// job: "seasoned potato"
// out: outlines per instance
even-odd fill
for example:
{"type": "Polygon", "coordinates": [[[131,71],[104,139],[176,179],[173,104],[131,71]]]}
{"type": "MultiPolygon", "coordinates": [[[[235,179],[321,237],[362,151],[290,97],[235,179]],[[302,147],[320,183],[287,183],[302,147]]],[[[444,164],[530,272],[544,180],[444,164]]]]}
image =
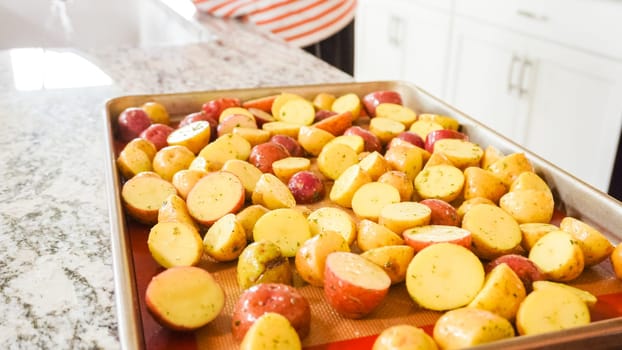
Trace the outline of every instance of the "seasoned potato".
{"type": "Polygon", "coordinates": [[[159,273],[149,281],[145,293],[145,301],[147,309],[159,323],[170,329],[181,331],[195,330],[207,324],[216,318],[224,308],[225,302],[225,297],[223,289],[209,272],[202,268],[190,266],[180,266],[167,269],[159,273]]]}
{"type": "Polygon", "coordinates": [[[457,211],[461,221],[465,214],[467,212],[474,206],[478,204],[487,204],[494,205],[496,204],[487,198],[480,197],[476,197],[464,201],[458,206],[457,211]]]}
{"type": "Polygon", "coordinates": [[[188,194],[186,201],[189,212],[193,218],[203,225],[210,225],[225,215],[231,213],[235,213],[241,209],[244,204],[245,194],[245,190],[243,184],[235,174],[224,171],[218,171],[210,173],[199,180],[194,186],[188,194]]]}
{"type": "Polygon", "coordinates": [[[465,169],[470,166],[478,166],[484,153],[480,146],[471,142],[461,139],[446,138],[439,140],[434,143],[434,152],[442,153],[457,167],[461,169],[465,169]]]}
{"type": "Polygon", "coordinates": [[[247,241],[252,241],[253,237],[253,229],[256,222],[260,217],[269,211],[269,209],[261,205],[257,204],[253,204],[246,207],[236,214],[238,220],[242,225],[245,231],[246,235],[247,241]]]}
{"type": "Polygon", "coordinates": [[[248,330],[245,335],[240,346],[241,350],[269,349],[274,350],[295,350],[302,349],[301,341],[296,331],[286,317],[276,312],[267,312],[258,318],[248,330]]]}
{"type": "Polygon", "coordinates": [[[437,350],[438,348],[434,339],[427,334],[423,329],[407,324],[398,325],[392,326],[382,331],[382,332],[376,339],[371,350],[437,350]]]}
{"type": "Polygon", "coordinates": [[[252,203],[263,205],[269,209],[286,208],[292,208],[296,205],[296,201],[293,195],[287,186],[274,175],[266,173],[260,176],[255,186],[255,188],[251,196],[252,203]]]}
{"type": "Polygon", "coordinates": [[[384,246],[370,249],[362,253],[361,256],[374,263],[385,270],[391,279],[391,284],[395,284],[405,281],[407,268],[415,253],[414,249],[412,247],[405,245],[386,245],[384,246]]]}
{"type": "Polygon", "coordinates": [[[311,233],[310,226],[303,214],[294,209],[288,208],[275,209],[261,216],[255,224],[253,231],[253,236],[255,241],[268,240],[278,245],[284,256],[289,257],[294,257],[298,249],[305,241],[311,237],[311,233]]]}
{"type": "Polygon", "coordinates": [[[312,125],[313,127],[324,130],[335,136],[343,135],[346,130],[352,126],[352,120],[353,122],[352,112],[346,111],[344,112],[330,115],[318,121],[312,125]]]}
{"type": "Polygon", "coordinates": [[[562,288],[542,288],[534,291],[527,296],[519,308],[516,319],[516,324],[519,334],[526,335],[537,334],[556,331],[586,325],[590,323],[590,315],[589,310],[585,302],[581,298],[571,291],[565,290],[562,288]]]}
{"type": "Polygon", "coordinates": [[[363,169],[359,164],[354,164],[344,170],[334,182],[328,197],[335,203],[347,208],[352,208],[352,199],[357,190],[362,186],[372,181],[371,177],[363,169]]]}
{"type": "Polygon", "coordinates": [[[385,183],[375,182],[371,182],[363,185],[355,192],[352,201],[352,208],[354,212],[359,218],[364,219],[377,220],[383,207],[392,203],[398,203],[401,199],[399,191],[394,187],[385,183]]]}
{"type": "Polygon", "coordinates": [[[489,198],[492,202],[498,203],[499,199],[507,192],[507,188],[503,182],[495,175],[491,172],[478,167],[469,167],[464,170],[464,199],[466,200],[477,197],[489,198]]]}
{"type": "Polygon", "coordinates": [[[120,172],[124,178],[129,179],[139,173],[153,170],[152,163],[153,158],[156,152],[155,146],[150,142],[141,138],[136,138],[129,142],[120,153],[116,161],[116,164],[120,172]]]}
{"type": "Polygon", "coordinates": [[[422,170],[416,177],[414,181],[414,185],[417,192],[422,198],[435,198],[450,202],[458,197],[463,189],[465,178],[463,172],[456,167],[448,165],[436,165],[422,170]]]}
{"type": "Polygon", "coordinates": [[[514,153],[503,157],[490,164],[487,168],[501,179],[505,185],[509,188],[517,177],[522,173],[526,171],[534,173],[533,166],[524,153],[514,153]]]}
{"type": "Polygon", "coordinates": [[[316,235],[323,232],[331,231],[340,234],[349,246],[355,241],[357,233],[356,225],[350,214],[341,208],[333,207],[323,207],[315,210],[308,215],[307,220],[309,224],[309,228],[312,235],[316,235]]]}
{"type": "Polygon", "coordinates": [[[350,166],[358,163],[357,153],[349,146],[339,143],[330,143],[323,147],[317,158],[317,165],[321,173],[328,178],[335,180],[350,166]]]}
{"type": "Polygon", "coordinates": [[[194,154],[196,154],[209,143],[211,134],[211,126],[209,122],[202,120],[193,122],[187,125],[182,126],[172,131],[167,138],[167,143],[170,145],[177,145],[184,146],[194,154]]]}
{"type": "Polygon", "coordinates": [[[292,284],[292,273],[289,261],[282,253],[278,245],[270,241],[265,240],[263,241],[257,241],[250,244],[243,250],[238,259],[236,270],[237,281],[240,289],[245,290],[254,285],[261,283],[275,283],[292,284]]]}
{"type": "Polygon", "coordinates": [[[155,154],[152,164],[154,172],[158,174],[164,179],[171,182],[174,174],[181,170],[188,168],[195,157],[194,153],[184,146],[178,145],[168,146],[161,149],[155,154]]]}
{"type": "Polygon", "coordinates": [[[361,136],[357,135],[339,135],[328,143],[341,143],[350,147],[358,154],[364,151],[364,140],[361,136]]]}
{"type": "Polygon", "coordinates": [[[443,115],[428,113],[423,113],[418,115],[418,120],[429,120],[437,123],[441,125],[445,129],[453,130],[457,131],[459,128],[459,122],[455,119],[451,117],[443,115]]]}
{"type": "Polygon", "coordinates": [[[408,293],[417,304],[424,308],[441,311],[458,308],[466,305],[473,300],[483,285],[485,277],[484,268],[479,258],[468,249],[452,243],[438,243],[429,246],[417,253],[411,261],[407,269],[406,282],[408,293]]]}
{"type": "Polygon", "coordinates": [[[407,128],[413,123],[417,120],[417,115],[412,109],[407,107],[400,104],[390,103],[381,103],[376,106],[375,112],[377,117],[392,119],[401,123],[407,128]]]}
{"type": "Polygon", "coordinates": [[[417,147],[394,146],[386,151],[384,157],[392,169],[404,172],[411,181],[418,175],[423,166],[423,159],[421,149],[417,147]]]}
{"type": "Polygon", "coordinates": [[[499,206],[513,217],[514,217],[519,224],[526,223],[549,223],[552,217],[554,210],[554,200],[549,191],[545,191],[529,189],[511,191],[502,196],[499,201],[499,206]]]}
{"type": "Polygon", "coordinates": [[[180,222],[160,222],[152,227],[149,233],[147,242],[149,251],[156,262],[164,268],[168,268],[176,266],[192,266],[198,264],[203,253],[203,244],[199,233],[195,227],[186,223],[180,222]]]}
{"type": "Polygon", "coordinates": [[[482,288],[473,300],[469,303],[468,307],[473,307],[490,311],[509,320],[513,320],[521,303],[526,296],[526,289],[518,275],[506,264],[502,263],[494,267],[488,274],[482,288]]]}
{"type": "Polygon", "coordinates": [[[589,292],[567,284],[554,282],[550,281],[541,280],[539,281],[534,281],[533,286],[533,290],[540,290],[550,288],[560,288],[564,290],[569,291],[577,295],[580,299],[584,301],[588,307],[594,306],[598,300],[596,296],[589,292]]]}
{"type": "Polygon", "coordinates": [[[390,170],[390,166],[384,156],[376,151],[370,153],[359,161],[359,165],[370,177],[372,181],[376,180],[383,174],[390,170]]]}
{"type": "Polygon", "coordinates": [[[204,251],[212,258],[218,261],[230,261],[235,260],[246,246],[246,234],[242,225],[234,214],[230,213],[225,215],[212,224],[204,236],[203,241],[204,251]]]}
{"type": "Polygon", "coordinates": [[[299,292],[296,288],[285,284],[275,283],[261,283],[246,290],[242,293],[235,304],[231,317],[231,332],[233,336],[237,341],[241,341],[252,326],[261,316],[268,312],[274,312],[284,316],[296,331],[301,339],[307,336],[310,330],[311,316],[310,306],[308,300],[303,296],[299,292]]]}
{"type": "Polygon", "coordinates": [[[502,209],[496,206],[488,204],[479,204],[472,207],[464,216],[462,222],[462,228],[466,229],[472,233],[473,251],[480,257],[484,259],[493,259],[499,256],[513,252],[520,246],[522,237],[519,225],[514,218],[502,209]]]}
{"type": "Polygon", "coordinates": [[[244,187],[245,191],[245,198],[250,199],[257,183],[262,174],[261,170],[249,162],[237,159],[229,159],[222,165],[222,170],[230,172],[236,175],[239,179],[244,187]]]}
{"type": "Polygon", "coordinates": [[[331,106],[331,110],[338,113],[349,112],[352,114],[352,121],[358,118],[361,112],[362,104],[359,98],[356,94],[352,93],[347,93],[335,99],[331,106]]]}
{"type": "Polygon", "coordinates": [[[405,131],[405,126],[401,123],[392,119],[386,118],[375,117],[370,120],[369,130],[379,138],[384,145],[389,142],[401,132],[405,131]]]}
{"type": "Polygon", "coordinates": [[[524,223],[519,225],[522,234],[522,238],[521,245],[524,250],[528,252],[536,244],[537,240],[544,236],[549,232],[559,230],[559,227],[552,224],[546,223],[524,223]]]}
{"type": "Polygon", "coordinates": [[[384,206],[381,210],[378,219],[378,223],[385,226],[394,232],[400,234],[407,229],[419,226],[423,226],[429,224],[431,216],[431,209],[426,205],[416,202],[406,201],[408,202],[391,203],[384,206]]]}
{"type": "Polygon", "coordinates": [[[402,201],[409,201],[413,198],[414,188],[413,181],[408,176],[405,172],[400,171],[396,170],[390,170],[378,177],[377,181],[381,183],[385,183],[393,186],[399,191],[400,195],[402,201]]]}
{"type": "Polygon", "coordinates": [[[158,212],[162,204],[170,195],[174,195],[177,191],[171,183],[163,179],[154,173],[140,173],[149,175],[142,176],[135,176],[124,183],[121,191],[121,195],[124,207],[129,215],[136,220],[145,224],[152,225],[157,222],[158,212]]]}
{"type": "Polygon", "coordinates": [[[549,187],[545,181],[541,177],[535,173],[530,171],[524,171],[518,175],[512,183],[510,187],[509,191],[528,190],[536,190],[548,192],[550,193],[551,191],[549,187]]]}
{"type": "Polygon", "coordinates": [[[182,169],[174,174],[171,181],[174,186],[181,197],[185,199],[190,191],[199,180],[208,174],[208,172],[204,170],[194,169],[182,169]]]}
{"type": "Polygon", "coordinates": [[[299,129],[297,139],[301,146],[310,154],[314,156],[318,156],[325,145],[331,140],[336,137],[329,132],[322,129],[311,126],[304,126],[299,129]]]}
{"type": "Polygon", "coordinates": [[[295,263],[296,269],[301,278],[310,284],[315,286],[322,287],[324,283],[324,278],[325,262],[328,255],[333,252],[338,251],[350,251],[349,246],[343,237],[338,233],[331,231],[323,231],[304,242],[296,254],[295,259],[295,263]]]}
{"type": "Polygon", "coordinates": [[[514,329],[511,323],[506,319],[492,312],[475,308],[466,307],[447,312],[439,318],[434,327],[433,334],[434,339],[442,349],[460,349],[504,339],[515,337],[514,329]]]}
{"type": "Polygon", "coordinates": [[[570,281],[578,277],[582,272],[584,268],[584,257],[578,241],[571,234],[561,230],[557,230],[548,233],[538,240],[529,253],[529,259],[533,261],[550,280],[563,282],[570,281]]]}
{"type": "Polygon", "coordinates": [[[230,159],[248,160],[251,152],[251,144],[244,138],[238,135],[230,134],[225,134],[207,145],[199,152],[198,156],[204,158],[209,165],[212,171],[221,169],[225,162],[230,159]]]}
{"type": "Polygon", "coordinates": [[[358,222],[357,246],[363,251],[365,251],[380,247],[392,245],[402,245],[404,242],[400,235],[392,231],[385,226],[364,218],[358,222]]]}
{"type": "Polygon", "coordinates": [[[198,230],[198,226],[189,213],[187,207],[186,203],[181,197],[176,194],[170,194],[162,204],[158,211],[157,222],[180,222],[184,223],[189,224],[198,230]]]}
{"type": "Polygon", "coordinates": [[[560,229],[571,234],[578,242],[584,257],[585,266],[590,266],[595,265],[608,258],[614,250],[614,247],[610,241],[600,232],[586,223],[578,219],[571,217],[564,217],[560,223],[560,229]]]}

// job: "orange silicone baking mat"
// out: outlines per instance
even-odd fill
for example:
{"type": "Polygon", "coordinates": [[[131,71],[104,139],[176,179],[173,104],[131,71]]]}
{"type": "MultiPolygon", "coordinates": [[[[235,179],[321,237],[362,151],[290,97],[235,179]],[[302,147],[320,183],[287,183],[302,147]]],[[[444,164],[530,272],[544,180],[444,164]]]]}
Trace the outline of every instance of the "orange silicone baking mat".
{"type": "MultiPolygon", "coordinates": [[[[138,106],[147,101],[162,102],[173,115],[181,116],[199,110],[201,104],[212,98],[223,97],[253,98],[285,91],[297,93],[309,97],[319,92],[340,93],[353,92],[361,96],[371,91],[391,89],[398,91],[403,95],[405,104],[420,112],[440,113],[457,117],[472,140],[485,146],[491,144],[508,153],[522,149],[455,110],[409,84],[398,82],[359,83],[235,90],[210,92],[120,97],[108,103],[106,113],[110,151],[109,163],[111,196],[112,240],[121,341],[124,348],[173,349],[236,349],[238,345],[231,334],[231,314],[240,292],[236,279],[235,263],[215,263],[205,258],[199,265],[212,273],[225,291],[226,299],[224,310],[213,322],[194,332],[174,332],[160,326],[147,311],[144,299],[145,289],[151,278],[162,270],[151,256],[147,247],[147,239],[150,227],[137,223],[124,215],[120,199],[121,180],[114,162],[123,145],[113,138],[115,119],[123,108],[138,106]]],[[[296,282],[299,292],[310,301],[312,318],[310,334],[302,340],[305,349],[371,349],[376,336],[384,329],[393,325],[406,323],[418,326],[430,333],[440,313],[419,308],[408,295],[404,283],[392,286],[387,297],[374,312],[362,319],[354,320],[341,317],[325,302],[322,289],[296,282]]],[[[582,349],[581,341],[587,337],[618,336],[612,341],[622,343],[622,282],[614,277],[609,259],[588,269],[571,284],[589,291],[598,296],[598,302],[591,310],[594,327],[587,327],[569,332],[562,331],[540,336],[521,337],[503,342],[503,348],[540,348],[552,340],[559,344],[569,340],[582,349]]],[[[620,204],[574,179],[535,155],[524,151],[555,192],[558,209],[552,223],[558,223],[564,213],[585,219],[600,229],[615,243],[621,241],[622,233],[616,231],[622,210],[620,204]]],[[[571,349],[574,345],[564,345],[563,349],[571,349]]]]}

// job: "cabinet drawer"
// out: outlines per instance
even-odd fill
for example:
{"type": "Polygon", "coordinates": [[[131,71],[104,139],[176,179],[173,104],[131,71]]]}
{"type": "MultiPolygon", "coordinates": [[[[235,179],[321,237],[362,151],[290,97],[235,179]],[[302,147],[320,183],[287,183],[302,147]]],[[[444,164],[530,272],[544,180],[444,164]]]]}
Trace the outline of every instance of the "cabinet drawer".
{"type": "Polygon", "coordinates": [[[610,0],[549,0],[545,1],[533,0],[472,0],[456,2],[456,14],[484,21],[574,48],[588,51],[601,56],[618,60],[622,59],[622,41],[619,37],[622,33],[622,2],[610,0]]]}

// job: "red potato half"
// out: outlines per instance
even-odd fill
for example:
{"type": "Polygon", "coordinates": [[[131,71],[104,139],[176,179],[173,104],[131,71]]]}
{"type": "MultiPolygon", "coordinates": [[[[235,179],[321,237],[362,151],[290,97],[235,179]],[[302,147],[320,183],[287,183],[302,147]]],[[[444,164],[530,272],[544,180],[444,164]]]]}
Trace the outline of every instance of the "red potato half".
{"type": "Polygon", "coordinates": [[[426,136],[425,143],[425,148],[428,152],[433,153],[434,149],[434,143],[441,139],[449,138],[456,139],[460,139],[468,141],[468,136],[461,132],[453,130],[447,129],[438,130],[432,131],[426,136]]]}
{"type": "Polygon", "coordinates": [[[391,284],[391,279],[383,269],[361,256],[353,253],[345,252],[335,252],[328,255],[326,262],[324,276],[324,291],[326,300],[337,313],[347,318],[357,319],[366,316],[379,306],[386,296],[391,284]]]}
{"type": "Polygon", "coordinates": [[[140,137],[153,143],[158,151],[164,147],[168,146],[167,137],[175,130],[168,125],[156,123],[151,125],[140,133],[140,137]]]}
{"type": "Polygon", "coordinates": [[[364,150],[367,152],[382,152],[382,144],[379,138],[374,134],[368,130],[360,126],[352,126],[344,131],[344,135],[356,135],[361,137],[364,141],[364,150]]]}
{"type": "Polygon", "coordinates": [[[274,312],[282,315],[287,318],[298,334],[301,340],[307,336],[310,330],[311,316],[310,305],[306,298],[299,293],[295,288],[285,284],[277,283],[261,283],[251,287],[242,293],[235,305],[232,315],[232,322],[231,327],[234,338],[241,342],[248,330],[257,319],[267,312],[274,312]]]}
{"type": "Polygon", "coordinates": [[[431,210],[430,225],[441,225],[460,226],[461,222],[461,219],[456,210],[452,205],[442,200],[438,199],[431,198],[422,200],[418,203],[428,206],[431,210]]]}
{"type": "Polygon", "coordinates": [[[431,245],[439,243],[452,243],[470,249],[471,241],[471,233],[467,230],[455,226],[443,225],[426,225],[428,226],[414,227],[403,232],[403,238],[405,243],[415,249],[416,253],[431,245]]]}
{"type": "Polygon", "coordinates": [[[376,108],[379,104],[384,103],[392,103],[402,105],[402,99],[400,94],[395,91],[387,90],[385,91],[376,91],[366,94],[363,98],[362,103],[367,113],[371,117],[376,117],[376,108]]]}
{"type": "Polygon", "coordinates": [[[140,136],[139,135],[152,124],[152,122],[145,110],[138,107],[131,107],[122,111],[118,117],[117,122],[117,129],[120,139],[124,141],[129,141],[140,136]]]}
{"type": "Polygon", "coordinates": [[[289,157],[290,155],[286,148],[282,145],[277,143],[267,142],[254,146],[251,150],[248,161],[264,173],[273,173],[272,165],[275,161],[289,157]]]}
{"type": "Polygon", "coordinates": [[[305,151],[300,144],[295,138],[285,135],[273,135],[268,141],[279,144],[285,147],[289,153],[293,157],[304,157],[305,151]]]}
{"type": "Polygon", "coordinates": [[[225,296],[222,288],[209,272],[201,268],[189,266],[182,266],[167,269],[152,278],[146,289],[145,300],[148,311],[162,325],[173,330],[188,331],[197,329],[207,324],[216,318],[224,308],[225,296]]]}

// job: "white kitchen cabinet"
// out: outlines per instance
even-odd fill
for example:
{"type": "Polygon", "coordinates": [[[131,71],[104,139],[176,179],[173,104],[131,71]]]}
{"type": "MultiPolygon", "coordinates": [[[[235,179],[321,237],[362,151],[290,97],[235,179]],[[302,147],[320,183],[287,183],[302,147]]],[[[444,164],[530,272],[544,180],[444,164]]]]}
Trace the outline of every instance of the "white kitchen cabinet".
{"type": "Polygon", "coordinates": [[[437,96],[443,96],[451,25],[451,17],[448,11],[451,4],[448,0],[443,2],[395,0],[388,1],[366,0],[359,0],[356,14],[355,57],[355,78],[360,81],[371,80],[401,80],[413,82],[422,88],[437,96]]]}
{"type": "Polygon", "coordinates": [[[556,43],[480,21],[459,17],[454,21],[448,80],[448,102],[532,151],[605,192],[608,188],[622,123],[622,62],[599,54],[573,48],[569,44],[556,43]]]}

